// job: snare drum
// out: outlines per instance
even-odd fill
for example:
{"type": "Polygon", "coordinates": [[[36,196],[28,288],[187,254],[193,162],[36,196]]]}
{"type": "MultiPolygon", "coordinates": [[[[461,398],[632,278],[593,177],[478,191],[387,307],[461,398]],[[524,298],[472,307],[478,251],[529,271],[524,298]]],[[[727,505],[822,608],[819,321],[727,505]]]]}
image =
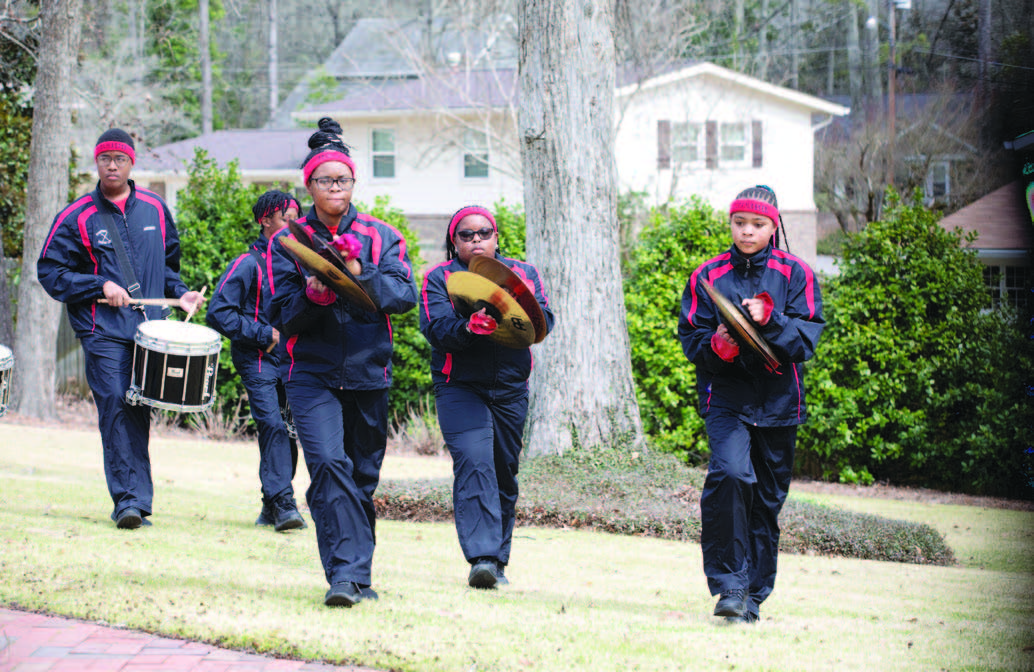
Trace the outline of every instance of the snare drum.
{"type": "Polygon", "coordinates": [[[11,376],[13,371],[14,360],[13,353],[8,347],[0,344],[0,417],[3,417],[6,413],[10,395],[11,376]]]}
{"type": "Polygon", "coordinates": [[[166,320],[150,320],[139,325],[135,338],[131,384],[126,396],[128,403],[135,405],[142,404],[171,411],[200,412],[209,409],[214,403],[215,383],[222,337],[215,331],[202,325],[166,320]]]}

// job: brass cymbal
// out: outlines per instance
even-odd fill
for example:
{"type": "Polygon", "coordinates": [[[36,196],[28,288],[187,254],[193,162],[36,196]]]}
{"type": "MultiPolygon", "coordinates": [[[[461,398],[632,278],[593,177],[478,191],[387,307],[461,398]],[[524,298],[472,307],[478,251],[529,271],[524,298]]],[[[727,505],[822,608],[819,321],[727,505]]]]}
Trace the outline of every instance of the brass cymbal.
{"type": "Polygon", "coordinates": [[[494,258],[480,255],[474,255],[468,264],[470,271],[490,280],[510,293],[527,314],[534,328],[535,336],[534,343],[541,343],[548,333],[544,314],[533,292],[511,268],[494,258]]]}
{"type": "Polygon", "coordinates": [[[325,258],[313,249],[289,235],[285,235],[278,238],[284,246],[298,262],[341,298],[364,310],[376,312],[376,307],[372,300],[366,292],[351,276],[345,269],[336,267],[331,261],[325,258]]]}
{"type": "Polygon", "coordinates": [[[768,365],[773,369],[778,368],[780,364],[774,353],[763,337],[756,330],[747,316],[743,314],[741,308],[730,301],[716,289],[707,280],[701,279],[700,282],[708,295],[717,307],[723,321],[733,334],[738,342],[749,347],[762,356],[768,365]]]}
{"type": "Polygon", "coordinates": [[[449,276],[446,284],[449,296],[460,315],[467,317],[483,308],[497,323],[497,329],[487,337],[503,346],[517,349],[531,347],[535,338],[535,330],[526,312],[506,290],[490,280],[472,272],[458,271],[449,276]]]}

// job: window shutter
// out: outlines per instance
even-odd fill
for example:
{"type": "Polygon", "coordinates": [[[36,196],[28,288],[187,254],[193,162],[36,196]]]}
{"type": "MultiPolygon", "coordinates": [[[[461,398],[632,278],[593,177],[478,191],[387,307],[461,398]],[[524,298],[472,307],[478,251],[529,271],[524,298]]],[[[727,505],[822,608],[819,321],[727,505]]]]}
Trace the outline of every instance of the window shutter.
{"type": "Polygon", "coordinates": [[[706,121],[706,168],[712,170],[716,169],[718,164],[718,129],[716,121],[706,121]]]}
{"type": "Polygon", "coordinates": [[[671,168],[671,124],[670,120],[658,120],[657,125],[657,139],[658,143],[657,160],[657,168],[660,170],[671,168]]]}
{"type": "Polygon", "coordinates": [[[761,168],[763,164],[763,146],[762,123],[758,120],[752,120],[753,168],[761,168]]]}

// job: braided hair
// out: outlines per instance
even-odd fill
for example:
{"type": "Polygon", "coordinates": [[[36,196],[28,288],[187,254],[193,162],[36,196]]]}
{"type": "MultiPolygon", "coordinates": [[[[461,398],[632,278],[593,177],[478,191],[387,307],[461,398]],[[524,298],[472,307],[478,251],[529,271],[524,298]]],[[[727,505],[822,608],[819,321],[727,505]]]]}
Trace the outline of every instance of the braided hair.
{"type": "Polygon", "coordinates": [[[271,190],[262,194],[257,200],[252,209],[255,221],[260,222],[263,218],[271,216],[279,211],[283,212],[293,205],[298,208],[297,203],[293,196],[285,192],[277,190],[271,190]]]}
{"type": "MultiPolygon", "coordinates": [[[[741,191],[736,197],[730,207],[730,216],[736,212],[748,211],[767,216],[777,224],[773,239],[773,247],[779,247],[781,238],[780,234],[784,226],[778,207],[777,197],[773,189],[767,185],[759,184],[741,191]]],[[[783,236],[783,245],[788,253],[789,251],[788,240],[783,236]]]]}

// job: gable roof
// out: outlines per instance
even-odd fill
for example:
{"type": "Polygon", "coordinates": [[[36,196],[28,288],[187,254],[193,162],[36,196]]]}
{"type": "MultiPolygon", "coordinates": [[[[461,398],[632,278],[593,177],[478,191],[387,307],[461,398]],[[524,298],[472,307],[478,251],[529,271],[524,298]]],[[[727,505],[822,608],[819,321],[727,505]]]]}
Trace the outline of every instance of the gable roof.
{"type": "Polygon", "coordinates": [[[846,115],[851,111],[848,107],[785,87],[771,84],[760,79],[707,62],[696,62],[648,79],[638,84],[629,84],[619,87],[615,94],[619,97],[629,96],[641,91],[646,91],[689,79],[700,77],[713,77],[725,82],[764,94],[791,104],[807,108],[815,112],[838,116],[846,115]]]}
{"type": "Polygon", "coordinates": [[[976,231],[978,236],[972,247],[983,249],[1008,250],[1028,250],[1034,248],[1034,236],[1030,212],[1025,203],[1025,196],[1021,181],[1017,180],[990,193],[941,220],[940,225],[949,230],[959,228],[966,232],[976,231]]]}
{"type": "Polygon", "coordinates": [[[505,108],[514,102],[517,72],[513,69],[469,71],[460,69],[450,69],[422,78],[402,78],[368,81],[350,81],[345,84],[346,96],[331,102],[308,105],[291,116],[297,121],[315,121],[324,116],[346,117],[351,116],[366,116],[372,113],[383,117],[385,113],[449,109],[453,111],[468,109],[505,108]]]}
{"type": "Polygon", "coordinates": [[[134,170],[164,172],[184,170],[194,158],[196,148],[201,147],[221,166],[225,166],[231,161],[236,159],[241,170],[256,171],[271,171],[298,170],[309,151],[307,144],[313,128],[297,129],[258,129],[222,130],[139,152],[134,170]]]}

